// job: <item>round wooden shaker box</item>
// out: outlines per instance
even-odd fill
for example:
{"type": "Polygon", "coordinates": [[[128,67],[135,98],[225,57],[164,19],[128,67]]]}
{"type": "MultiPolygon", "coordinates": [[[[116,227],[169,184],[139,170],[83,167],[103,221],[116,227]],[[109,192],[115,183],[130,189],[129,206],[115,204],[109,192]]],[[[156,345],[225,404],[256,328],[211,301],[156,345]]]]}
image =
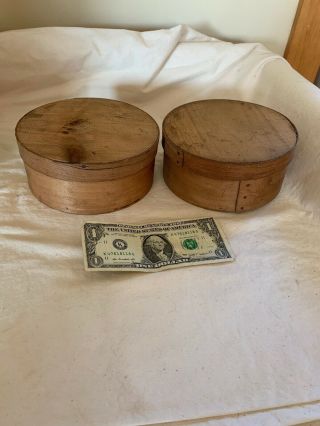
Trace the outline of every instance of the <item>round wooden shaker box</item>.
{"type": "Polygon", "coordinates": [[[85,214],[96,214],[110,212],[127,206],[142,198],[150,189],[153,181],[154,163],[159,137],[159,129],[155,121],[146,113],[138,108],[120,101],[97,98],[74,98],[60,101],[41,106],[26,114],[16,125],[16,136],[21,156],[24,162],[31,191],[41,201],[51,207],[68,213],[85,214]]]}
{"type": "Polygon", "coordinates": [[[167,115],[163,123],[164,169],[164,179],[169,188],[178,196],[188,202],[207,209],[231,212],[243,212],[260,207],[272,200],[280,190],[287,166],[292,158],[297,139],[297,132],[293,124],[283,115],[269,108],[246,102],[227,100],[206,100],[189,103],[178,107],[167,115]]]}

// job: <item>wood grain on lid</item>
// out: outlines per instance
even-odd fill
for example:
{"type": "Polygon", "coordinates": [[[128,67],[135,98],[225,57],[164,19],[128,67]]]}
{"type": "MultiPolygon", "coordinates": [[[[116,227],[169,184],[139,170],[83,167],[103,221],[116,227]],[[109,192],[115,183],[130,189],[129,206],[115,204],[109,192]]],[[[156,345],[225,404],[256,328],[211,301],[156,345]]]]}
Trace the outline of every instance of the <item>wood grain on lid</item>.
{"type": "Polygon", "coordinates": [[[163,132],[165,143],[172,144],[183,151],[192,155],[213,161],[239,164],[263,162],[279,158],[293,150],[297,141],[297,132],[292,123],[283,115],[271,109],[258,105],[241,101],[221,100],[206,100],[193,102],[180,106],[169,113],[163,122],[163,132]]]}
{"type": "Polygon", "coordinates": [[[36,157],[75,167],[94,169],[118,167],[138,162],[140,157],[145,158],[149,151],[153,157],[158,143],[159,131],[157,124],[147,113],[134,106],[120,101],[97,98],[78,98],[64,100],[48,104],[37,108],[25,115],[18,123],[16,129],[16,137],[22,154],[30,154],[30,161],[36,157]]]}

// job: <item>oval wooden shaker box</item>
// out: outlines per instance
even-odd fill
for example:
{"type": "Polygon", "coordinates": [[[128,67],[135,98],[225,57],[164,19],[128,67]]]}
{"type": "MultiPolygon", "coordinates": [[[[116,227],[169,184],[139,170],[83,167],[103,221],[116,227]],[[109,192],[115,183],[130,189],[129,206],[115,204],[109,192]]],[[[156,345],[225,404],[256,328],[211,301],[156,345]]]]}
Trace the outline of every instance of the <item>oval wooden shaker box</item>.
{"type": "Polygon", "coordinates": [[[21,156],[24,162],[31,191],[41,201],[51,207],[68,213],[85,214],[96,214],[110,212],[127,206],[142,198],[150,190],[153,179],[154,163],[159,137],[159,129],[155,121],[146,113],[138,108],[120,101],[97,98],[78,98],[59,101],[38,107],[25,115],[16,125],[16,135],[21,156]]]}
{"type": "Polygon", "coordinates": [[[179,197],[193,204],[207,209],[231,212],[243,212],[260,207],[272,200],[280,190],[287,166],[292,158],[297,139],[297,132],[293,124],[283,115],[269,108],[246,102],[227,100],[205,100],[190,103],[180,106],[169,113],[166,117],[163,124],[164,168],[164,179],[170,189],[179,197]]]}

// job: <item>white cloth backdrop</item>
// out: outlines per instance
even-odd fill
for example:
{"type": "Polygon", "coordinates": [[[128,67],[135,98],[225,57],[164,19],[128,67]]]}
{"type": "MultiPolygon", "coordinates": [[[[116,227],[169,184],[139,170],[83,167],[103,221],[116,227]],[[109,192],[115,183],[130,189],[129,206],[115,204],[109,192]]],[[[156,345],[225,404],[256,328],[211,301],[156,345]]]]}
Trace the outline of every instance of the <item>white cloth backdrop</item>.
{"type": "MultiPolygon", "coordinates": [[[[224,416],[291,405],[310,404],[296,409],[300,419],[311,419],[319,412],[320,388],[320,274],[319,254],[320,159],[320,91],[300,76],[281,58],[258,44],[231,44],[207,37],[183,25],[171,29],[142,33],[118,30],[67,28],[43,28],[0,33],[0,263],[0,426],[89,426],[140,424],[224,416]],[[85,273],[83,266],[80,232],[81,223],[93,217],[69,215],[48,208],[31,195],[15,140],[14,129],[17,120],[30,109],[47,102],[78,96],[117,98],[135,104],[150,113],[160,124],[166,113],[179,104],[203,98],[226,98],[247,100],[274,108],[288,116],[297,126],[300,137],[295,159],[289,169],[283,190],[272,203],[256,211],[239,215],[210,212],[185,203],[169,191],[161,176],[162,150],[159,146],[154,187],[143,200],[121,211],[94,217],[96,221],[136,222],[209,215],[219,218],[237,257],[234,263],[185,268],[153,274],[133,273],[85,273]]],[[[269,423],[250,416],[213,420],[211,424],[270,424],[281,415],[274,414],[269,423]]]]}

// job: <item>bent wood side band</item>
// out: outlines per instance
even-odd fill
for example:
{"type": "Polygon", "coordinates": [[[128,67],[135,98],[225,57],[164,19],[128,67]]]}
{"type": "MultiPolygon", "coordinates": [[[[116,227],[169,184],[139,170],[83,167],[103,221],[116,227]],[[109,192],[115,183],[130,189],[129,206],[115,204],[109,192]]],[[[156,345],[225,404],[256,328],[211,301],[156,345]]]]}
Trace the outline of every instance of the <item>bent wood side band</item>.
{"type": "Polygon", "coordinates": [[[164,179],[168,187],[179,197],[188,202],[207,209],[229,212],[245,212],[262,206],[271,201],[280,191],[284,176],[285,170],[257,179],[237,181],[231,180],[214,179],[194,173],[192,170],[186,167],[176,167],[176,165],[169,157],[165,156],[164,163],[164,179]]]}
{"type": "Polygon", "coordinates": [[[277,196],[281,189],[282,184],[285,174],[285,170],[281,171],[262,178],[249,180],[244,180],[240,181],[239,190],[237,197],[236,206],[236,212],[240,213],[246,211],[252,210],[263,206],[271,201],[277,196]]]}
{"type": "Polygon", "coordinates": [[[150,190],[153,180],[154,161],[149,164],[149,165],[135,174],[120,179],[114,180],[95,182],[82,182],[62,180],[51,177],[38,172],[26,165],[25,166],[31,191],[39,200],[50,207],[67,213],[86,214],[98,214],[110,212],[120,209],[134,203],[143,197],[150,190]]]}
{"type": "Polygon", "coordinates": [[[136,173],[149,165],[154,160],[157,150],[157,143],[154,144],[149,150],[142,154],[140,156],[138,161],[134,162],[132,158],[128,159],[128,162],[118,167],[111,167],[113,163],[99,165],[90,165],[90,169],[86,165],[78,164],[73,164],[55,161],[39,156],[26,149],[22,144],[18,143],[20,154],[26,166],[41,173],[57,179],[65,180],[69,180],[81,182],[95,182],[122,178],[136,173]]]}
{"type": "Polygon", "coordinates": [[[228,180],[232,180],[236,181],[246,179],[255,179],[270,176],[270,174],[279,172],[287,167],[293,157],[294,149],[276,159],[253,163],[244,163],[220,162],[205,158],[198,157],[182,150],[170,141],[164,141],[162,142],[166,156],[178,167],[187,167],[198,175],[200,175],[219,180],[223,177],[228,180]]]}

